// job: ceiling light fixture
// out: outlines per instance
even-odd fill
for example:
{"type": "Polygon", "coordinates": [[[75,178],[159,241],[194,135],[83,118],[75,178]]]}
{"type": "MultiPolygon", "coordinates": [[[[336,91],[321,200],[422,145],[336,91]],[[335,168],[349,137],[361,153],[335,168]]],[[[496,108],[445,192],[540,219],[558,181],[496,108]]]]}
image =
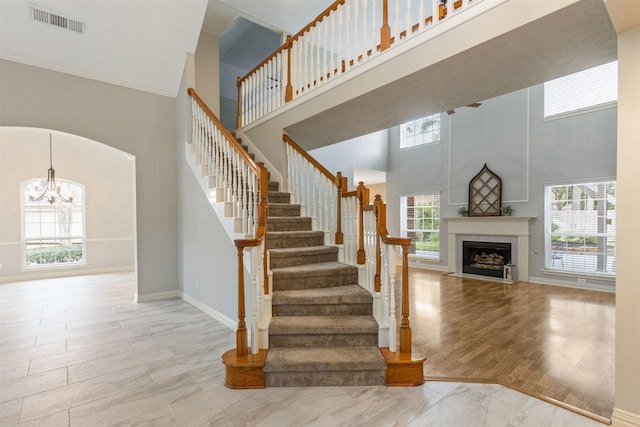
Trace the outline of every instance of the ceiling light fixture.
{"type": "Polygon", "coordinates": [[[32,190],[29,191],[29,199],[32,201],[39,201],[46,198],[50,204],[54,204],[58,200],[69,203],[73,201],[74,196],[72,192],[65,198],[60,192],[60,187],[55,180],[55,170],[52,164],[52,136],[50,132],[49,136],[50,166],[48,172],[46,181],[42,179],[35,183],[32,190]]]}

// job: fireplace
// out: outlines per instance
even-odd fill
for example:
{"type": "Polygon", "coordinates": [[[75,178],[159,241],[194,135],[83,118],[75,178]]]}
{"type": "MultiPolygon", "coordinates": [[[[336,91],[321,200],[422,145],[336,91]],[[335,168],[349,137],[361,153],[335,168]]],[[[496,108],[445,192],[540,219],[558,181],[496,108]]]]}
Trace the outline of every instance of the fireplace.
{"type": "MultiPolygon", "coordinates": [[[[535,217],[507,216],[492,216],[490,217],[454,217],[446,218],[448,232],[447,237],[448,249],[447,253],[449,272],[460,278],[463,273],[462,246],[464,241],[511,243],[511,261],[517,268],[519,279],[525,282],[529,280],[529,222],[535,217]]],[[[510,259],[505,256],[507,264],[510,259]]]]}
{"type": "Polygon", "coordinates": [[[503,278],[503,265],[511,263],[511,243],[495,242],[469,241],[462,241],[462,272],[464,273],[503,278]]]}

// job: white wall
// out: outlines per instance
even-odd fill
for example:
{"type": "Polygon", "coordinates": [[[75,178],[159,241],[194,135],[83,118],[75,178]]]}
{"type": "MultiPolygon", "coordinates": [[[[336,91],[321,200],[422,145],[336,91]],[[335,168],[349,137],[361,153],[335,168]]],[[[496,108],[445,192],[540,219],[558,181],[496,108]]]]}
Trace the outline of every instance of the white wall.
{"type": "MultiPolygon", "coordinates": [[[[638,283],[638,258],[637,243],[640,239],[640,225],[638,221],[640,202],[638,195],[640,147],[637,140],[640,133],[640,86],[637,79],[640,74],[640,26],[636,23],[635,27],[618,35],[619,59],[619,106],[617,155],[618,161],[618,195],[617,238],[618,250],[616,308],[616,395],[614,414],[614,425],[623,427],[640,425],[640,356],[640,311],[637,306],[640,299],[640,287],[638,283]]],[[[635,14],[636,22],[640,15],[635,14]]]]}
{"type": "Polygon", "coordinates": [[[199,95],[205,102],[210,109],[218,116],[220,115],[220,98],[219,75],[219,43],[217,38],[201,31],[195,55],[195,88],[199,95]]]}
{"type": "Polygon", "coordinates": [[[134,269],[135,260],[134,158],[130,155],[99,143],[76,136],[53,131],[53,162],[57,179],[68,179],[84,185],[85,215],[86,220],[85,235],[86,239],[85,266],[81,267],[22,269],[22,252],[20,190],[21,183],[33,178],[46,176],[49,165],[49,132],[45,129],[0,127],[0,193],[4,195],[0,200],[2,219],[0,226],[0,262],[2,266],[0,282],[38,277],[58,277],[70,274],[84,274],[92,272],[134,269]]]}
{"type": "Polygon", "coordinates": [[[177,185],[175,151],[176,137],[176,100],[131,89],[3,60],[0,61],[0,125],[48,128],[88,138],[132,154],[136,157],[136,210],[138,293],[142,295],[177,290],[177,185]]]}

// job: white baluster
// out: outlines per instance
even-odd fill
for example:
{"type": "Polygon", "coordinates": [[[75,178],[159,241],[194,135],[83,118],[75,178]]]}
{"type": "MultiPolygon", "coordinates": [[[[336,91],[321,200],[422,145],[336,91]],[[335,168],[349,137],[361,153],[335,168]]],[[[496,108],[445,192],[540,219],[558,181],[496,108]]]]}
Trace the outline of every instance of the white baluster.
{"type": "Polygon", "coordinates": [[[425,8],[424,1],[426,0],[419,0],[419,22],[418,31],[420,32],[423,28],[425,24],[425,8]]]}
{"type": "Polygon", "coordinates": [[[343,50],[343,16],[344,12],[342,7],[337,9],[338,15],[338,42],[337,57],[338,61],[337,68],[338,75],[343,74],[343,61],[345,56],[343,50]]]}
{"type": "Polygon", "coordinates": [[[407,4],[406,23],[406,37],[409,38],[413,35],[412,26],[413,26],[412,21],[412,4],[413,0],[407,0],[407,4]]]}
{"type": "Polygon", "coordinates": [[[350,38],[351,16],[351,11],[350,13],[351,5],[351,0],[346,0],[344,7],[345,7],[345,25],[346,29],[345,44],[345,60],[346,62],[345,67],[345,71],[349,70],[351,66],[350,63],[351,63],[352,51],[350,38]]]}
{"type": "Polygon", "coordinates": [[[328,59],[328,17],[325,17],[321,23],[322,27],[324,31],[322,44],[323,48],[323,52],[322,57],[323,57],[322,64],[322,70],[321,83],[325,83],[327,79],[328,59]]]}
{"type": "Polygon", "coordinates": [[[372,56],[376,56],[379,42],[378,39],[378,34],[379,32],[377,22],[377,9],[376,0],[372,0],[372,28],[371,32],[372,38],[371,38],[373,46],[372,47],[372,56]]]}
{"type": "Polygon", "coordinates": [[[396,12],[394,28],[395,26],[395,43],[399,43],[400,41],[401,30],[400,27],[400,0],[396,0],[396,6],[395,10],[396,12]]]}
{"type": "MultiPolygon", "coordinates": [[[[439,5],[440,1],[441,0],[432,0],[432,24],[435,24],[440,21],[439,5]]],[[[455,0],[451,0],[449,1],[453,1],[455,0]]]]}
{"type": "MultiPolygon", "coordinates": [[[[368,48],[369,46],[367,30],[367,16],[368,0],[362,0],[362,9],[363,7],[362,16],[362,56],[364,62],[368,59],[368,48]]],[[[375,44],[371,50],[373,55],[375,48],[375,44]]]]}
{"type": "Polygon", "coordinates": [[[330,63],[329,78],[333,78],[335,71],[335,58],[336,54],[335,45],[335,33],[336,27],[335,29],[336,12],[334,11],[329,15],[330,23],[330,34],[331,40],[329,49],[327,49],[330,55],[330,63]]]}
{"type": "Polygon", "coordinates": [[[314,85],[318,87],[321,83],[321,75],[320,52],[320,40],[321,34],[320,25],[319,23],[313,28],[314,34],[314,38],[315,60],[314,85]]]}
{"type": "MultiPolygon", "coordinates": [[[[358,58],[360,53],[359,44],[358,23],[359,13],[359,9],[358,5],[360,0],[354,0],[354,7],[353,5],[354,13],[353,19],[354,25],[354,31],[353,38],[354,42],[353,57],[354,66],[356,66],[358,62],[358,58]]],[[[367,0],[362,0],[365,1],[367,0]]]]}
{"type": "Polygon", "coordinates": [[[389,276],[389,350],[393,352],[397,351],[397,333],[398,335],[397,326],[397,321],[395,311],[395,247],[391,245],[385,245],[388,254],[387,257],[388,267],[387,269],[389,276]]]}

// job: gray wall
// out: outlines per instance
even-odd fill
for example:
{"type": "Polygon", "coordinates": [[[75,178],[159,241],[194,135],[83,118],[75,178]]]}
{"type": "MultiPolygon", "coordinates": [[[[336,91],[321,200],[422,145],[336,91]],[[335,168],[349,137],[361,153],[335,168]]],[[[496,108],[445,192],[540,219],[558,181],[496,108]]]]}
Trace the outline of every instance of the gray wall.
{"type": "Polygon", "coordinates": [[[343,176],[348,178],[349,188],[353,189],[357,184],[354,179],[354,169],[357,168],[384,171],[388,171],[388,130],[383,130],[328,146],[309,151],[309,154],[313,157],[320,163],[326,166],[330,165],[329,171],[335,175],[337,172],[341,172],[343,176]]]}
{"type": "Polygon", "coordinates": [[[178,280],[177,259],[177,211],[175,146],[176,134],[176,101],[170,98],[8,61],[0,60],[0,125],[38,127],[54,129],[88,138],[136,155],[136,180],[138,291],[141,295],[177,289],[178,280]]]}
{"type": "MultiPolygon", "coordinates": [[[[531,221],[530,258],[530,276],[552,281],[566,278],[544,272],[544,185],[616,177],[617,108],[609,108],[547,121],[543,120],[543,86],[539,85],[484,101],[478,109],[464,107],[457,109],[453,116],[442,115],[442,143],[400,151],[399,146],[399,127],[390,129],[389,148],[389,172],[387,176],[388,227],[392,234],[399,235],[399,204],[401,195],[435,192],[441,194],[441,214],[443,218],[455,216],[458,208],[467,204],[469,181],[485,164],[501,177],[503,185],[503,203],[514,207],[514,215],[537,217],[531,221]]],[[[447,240],[441,239],[441,266],[447,265],[447,240]]],[[[590,283],[611,286],[612,282],[589,279],[590,283]]],[[[441,235],[447,234],[446,220],[441,223],[441,235]]]]}
{"type": "MultiPolygon", "coordinates": [[[[185,144],[189,139],[190,125],[190,97],[186,94],[187,87],[191,85],[192,72],[187,64],[177,100],[177,124],[178,142],[176,148],[176,157],[178,188],[178,248],[179,288],[183,293],[232,320],[237,320],[237,253],[234,246],[205,195],[186,161],[185,152],[185,144]]],[[[247,313],[251,313],[251,299],[247,297],[247,313]]],[[[251,295],[250,290],[246,290],[247,296],[251,295]]],[[[246,321],[250,325],[250,316],[246,321]]]]}

